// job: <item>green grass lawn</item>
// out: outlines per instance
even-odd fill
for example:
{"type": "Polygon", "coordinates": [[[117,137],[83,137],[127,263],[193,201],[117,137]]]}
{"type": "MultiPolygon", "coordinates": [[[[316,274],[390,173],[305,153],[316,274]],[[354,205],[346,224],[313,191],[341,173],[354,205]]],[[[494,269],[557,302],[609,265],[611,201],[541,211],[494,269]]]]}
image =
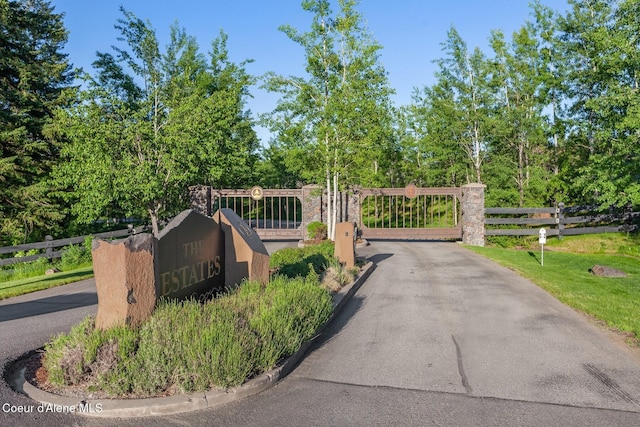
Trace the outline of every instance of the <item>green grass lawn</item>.
{"type": "Polygon", "coordinates": [[[525,249],[513,249],[489,247],[468,247],[472,250],[516,272],[547,291],[563,303],[605,322],[608,326],[634,335],[637,341],[640,337],[640,257],[622,254],[638,252],[633,247],[629,248],[626,240],[622,241],[615,237],[611,238],[579,236],[575,239],[554,240],[549,251],[545,246],[544,267],[540,264],[541,255],[539,246],[525,249]],[[589,270],[595,265],[603,265],[621,270],[628,274],[626,278],[607,278],[594,276],[589,270]],[[596,248],[596,253],[588,253],[596,248]]]}
{"type": "Polygon", "coordinates": [[[93,273],[92,266],[89,266],[69,271],[59,272],[51,275],[34,277],[4,282],[0,282],[0,300],[53,287],[58,286],[93,277],[93,273]]]}

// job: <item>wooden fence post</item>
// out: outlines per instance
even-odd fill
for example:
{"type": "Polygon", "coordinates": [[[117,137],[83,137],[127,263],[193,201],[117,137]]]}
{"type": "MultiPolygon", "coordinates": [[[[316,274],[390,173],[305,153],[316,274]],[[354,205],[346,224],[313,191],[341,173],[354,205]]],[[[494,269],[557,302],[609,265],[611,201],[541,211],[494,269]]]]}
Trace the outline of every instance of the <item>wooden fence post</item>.
{"type": "Polygon", "coordinates": [[[53,257],[53,237],[49,235],[45,235],[45,241],[47,244],[45,252],[46,254],[47,259],[51,260],[53,257]]]}
{"type": "Polygon", "coordinates": [[[564,218],[565,220],[564,210],[565,206],[563,202],[560,202],[557,206],[556,210],[556,214],[558,222],[558,239],[562,239],[563,238],[564,226],[564,218]]]}

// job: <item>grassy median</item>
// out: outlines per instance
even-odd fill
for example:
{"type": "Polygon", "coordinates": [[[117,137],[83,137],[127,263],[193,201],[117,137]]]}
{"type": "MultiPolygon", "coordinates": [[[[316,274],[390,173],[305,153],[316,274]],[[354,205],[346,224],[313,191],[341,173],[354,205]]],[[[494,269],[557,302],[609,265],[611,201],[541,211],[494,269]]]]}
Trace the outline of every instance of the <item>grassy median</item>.
{"type": "Polygon", "coordinates": [[[245,282],[221,296],[203,304],[196,301],[173,302],[162,301],[148,320],[138,328],[121,326],[103,330],[94,329],[94,317],[88,317],[66,334],[60,334],[46,345],[43,365],[47,372],[49,384],[63,392],[70,388],[87,393],[99,393],[107,397],[150,397],[238,386],[248,379],[273,368],[284,358],[296,352],[331,316],[333,309],[331,291],[321,283],[321,275],[333,265],[332,244],[327,244],[303,249],[289,250],[275,256],[271,267],[278,271],[266,285],[256,282],[245,282]]]}
{"type": "Polygon", "coordinates": [[[93,277],[93,272],[91,265],[67,271],[58,272],[51,275],[44,275],[8,281],[0,282],[0,300],[29,293],[46,289],[86,279],[93,277]]]}

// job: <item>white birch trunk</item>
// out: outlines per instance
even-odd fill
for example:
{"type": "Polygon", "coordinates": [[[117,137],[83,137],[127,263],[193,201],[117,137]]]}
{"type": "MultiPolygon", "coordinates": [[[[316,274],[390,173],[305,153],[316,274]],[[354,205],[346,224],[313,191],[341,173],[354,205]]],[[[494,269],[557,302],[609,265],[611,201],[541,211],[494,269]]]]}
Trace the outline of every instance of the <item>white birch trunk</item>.
{"type": "Polygon", "coordinates": [[[333,212],[331,217],[333,222],[331,228],[331,235],[330,239],[335,242],[335,231],[337,220],[337,213],[338,199],[337,201],[338,193],[338,181],[339,175],[336,171],[333,176],[333,212]]]}
{"type": "Polygon", "coordinates": [[[331,240],[333,240],[332,235],[333,237],[333,229],[332,224],[333,226],[332,214],[333,210],[332,209],[332,200],[331,179],[331,175],[327,172],[326,190],[327,196],[327,237],[331,240]]]}

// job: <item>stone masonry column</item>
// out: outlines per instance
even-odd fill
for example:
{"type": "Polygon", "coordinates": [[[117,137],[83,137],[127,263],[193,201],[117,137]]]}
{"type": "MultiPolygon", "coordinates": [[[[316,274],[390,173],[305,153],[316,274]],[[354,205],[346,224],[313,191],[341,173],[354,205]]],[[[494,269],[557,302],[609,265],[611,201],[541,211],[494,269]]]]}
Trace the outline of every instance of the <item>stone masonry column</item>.
{"type": "Polygon", "coordinates": [[[308,225],[312,222],[318,221],[319,222],[323,222],[323,202],[322,198],[323,192],[323,188],[318,185],[307,185],[302,187],[302,224],[301,224],[303,240],[309,240],[308,229],[308,225]]]}
{"type": "Polygon", "coordinates": [[[211,217],[212,213],[212,201],[211,186],[205,186],[199,185],[195,186],[189,187],[189,192],[191,205],[191,209],[206,216],[211,217]]]}
{"type": "Polygon", "coordinates": [[[485,227],[484,212],[484,194],[486,185],[474,183],[462,186],[462,243],[475,246],[484,246],[485,227]]]}

